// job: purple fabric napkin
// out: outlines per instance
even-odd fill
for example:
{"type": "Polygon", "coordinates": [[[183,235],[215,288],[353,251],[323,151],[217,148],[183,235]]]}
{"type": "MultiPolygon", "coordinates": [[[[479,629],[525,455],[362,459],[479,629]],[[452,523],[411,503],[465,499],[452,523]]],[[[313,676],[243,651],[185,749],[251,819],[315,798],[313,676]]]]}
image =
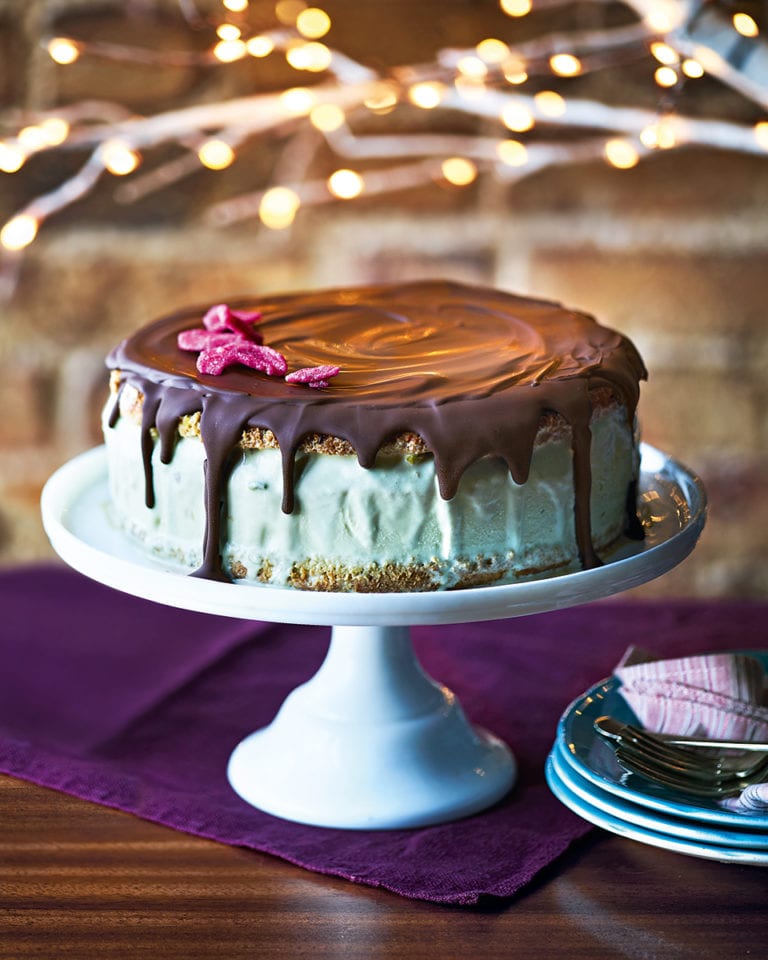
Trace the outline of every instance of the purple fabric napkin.
{"type": "Polygon", "coordinates": [[[191,613],[145,602],[100,586],[58,566],[42,566],[1,572],[0,771],[198,835],[272,854],[310,869],[433,902],[471,905],[484,895],[511,897],[590,828],[549,794],[542,770],[562,709],[588,686],[608,674],[627,644],[648,645],[666,655],[762,645],[768,605],[602,603],[503,622],[413,629],[415,645],[426,671],[455,690],[470,717],[510,742],[520,762],[519,783],[511,794],[492,809],[454,823],[414,830],[348,831],[295,825],[255,810],[233,793],[224,775],[229,754],[242,737],[270,721],[287,693],[317,670],[327,647],[329,629],[246,622],[191,613]]]}

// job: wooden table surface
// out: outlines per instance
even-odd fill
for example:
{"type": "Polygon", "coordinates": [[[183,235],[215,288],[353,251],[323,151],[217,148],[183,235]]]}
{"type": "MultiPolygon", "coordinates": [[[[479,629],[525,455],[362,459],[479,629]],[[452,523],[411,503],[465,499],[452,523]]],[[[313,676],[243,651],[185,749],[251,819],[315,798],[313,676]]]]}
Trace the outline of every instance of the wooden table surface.
{"type": "Polygon", "coordinates": [[[411,960],[484,958],[626,958],[642,960],[768,958],[768,870],[688,858],[596,831],[569,852],[515,900],[471,908],[440,907],[308,872],[274,858],[206,841],[0,775],[0,959],[123,958],[258,960],[306,958],[407,958],[411,960]]]}

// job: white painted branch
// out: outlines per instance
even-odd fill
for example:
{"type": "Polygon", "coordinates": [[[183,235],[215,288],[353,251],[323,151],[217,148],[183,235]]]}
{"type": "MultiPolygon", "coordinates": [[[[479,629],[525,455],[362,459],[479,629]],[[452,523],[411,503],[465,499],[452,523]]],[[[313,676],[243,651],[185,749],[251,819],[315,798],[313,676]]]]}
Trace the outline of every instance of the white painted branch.
{"type": "Polygon", "coordinates": [[[91,191],[105,171],[99,150],[96,149],[76,174],[62,183],[58,188],[34,198],[21,212],[32,216],[40,223],[54,213],[72,204],[91,191]]]}
{"type": "MultiPolygon", "coordinates": [[[[401,165],[380,170],[367,171],[364,177],[365,187],[364,196],[379,195],[414,188],[434,181],[440,170],[433,161],[424,160],[417,163],[401,165]]],[[[217,226],[225,226],[257,217],[266,190],[260,190],[215,204],[206,213],[205,218],[208,223],[217,226]]],[[[308,207],[340,201],[330,193],[325,180],[314,179],[285,184],[298,195],[303,206],[308,207]]]]}
{"type": "MultiPolygon", "coordinates": [[[[464,100],[458,92],[448,91],[443,105],[469,114],[491,118],[498,116],[511,101],[528,109],[539,123],[577,129],[596,129],[635,136],[650,124],[659,122],[658,112],[634,107],[617,107],[591,100],[567,99],[563,114],[556,117],[548,116],[533,96],[524,94],[511,94],[490,90],[477,100],[464,100]]],[[[758,144],[752,127],[730,122],[692,118],[675,114],[663,119],[669,125],[679,143],[695,143],[700,145],[751,153],[765,153],[765,149],[758,144]]]]}
{"type": "MultiPolygon", "coordinates": [[[[615,28],[595,30],[554,33],[546,34],[524,43],[512,45],[510,51],[512,57],[519,58],[526,63],[538,60],[546,60],[554,53],[570,53],[576,55],[581,55],[631,47],[644,47],[652,34],[643,22],[615,28]]],[[[474,49],[463,49],[449,48],[439,51],[436,63],[453,71],[464,57],[475,54],[474,49]]]]}
{"type": "MultiPolygon", "coordinates": [[[[290,120],[280,93],[269,93],[195,105],[161,113],[148,117],[134,117],[122,122],[81,129],[74,131],[69,143],[79,145],[94,145],[112,138],[124,139],[137,149],[145,149],[167,142],[182,139],[192,133],[207,130],[220,130],[231,127],[241,128],[252,134],[266,132],[290,120]]],[[[318,84],[310,88],[317,103],[332,103],[347,111],[361,105],[375,90],[375,82],[341,86],[335,83],[318,84]]]]}

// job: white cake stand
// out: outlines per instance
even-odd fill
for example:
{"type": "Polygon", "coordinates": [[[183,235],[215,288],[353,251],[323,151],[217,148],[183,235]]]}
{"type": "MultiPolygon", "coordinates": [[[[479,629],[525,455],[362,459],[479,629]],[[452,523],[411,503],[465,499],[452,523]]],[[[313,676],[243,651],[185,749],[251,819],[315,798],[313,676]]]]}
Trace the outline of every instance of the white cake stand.
{"type": "Polygon", "coordinates": [[[449,821],[486,808],[504,796],[516,780],[516,765],[510,749],[493,735],[470,724],[453,693],[426,676],[413,653],[410,625],[465,623],[506,618],[561,608],[611,595],[658,577],[683,560],[695,546],[706,519],[706,497],[700,481],[680,464],[651,447],[642,446],[640,512],[647,530],[645,542],[623,544],[601,568],[542,579],[449,592],[397,594],[317,593],[239,583],[223,583],[188,577],[180,568],[145,557],[109,520],[105,449],[99,447],[74,459],[52,475],[42,494],[43,526],[57,552],[70,566],[97,581],[142,598],[185,609],[246,619],[333,626],[328,656],[315,676],[290,694],[271,725],[248,736],[234,749],[227,772],[231,785],[247,802],[276,816],[318,826],[364,829],[408,828],[449,821]]]}

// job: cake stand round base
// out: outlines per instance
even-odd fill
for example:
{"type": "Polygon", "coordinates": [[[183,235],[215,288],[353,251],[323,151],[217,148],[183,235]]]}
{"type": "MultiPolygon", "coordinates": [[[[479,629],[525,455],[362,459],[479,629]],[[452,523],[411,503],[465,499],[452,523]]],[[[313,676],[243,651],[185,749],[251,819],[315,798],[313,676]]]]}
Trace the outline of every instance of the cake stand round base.
{"type": "Polygon", "coordinates": [[[245,738],[232,754],[228,770],[229,781],[237,793],[253,806],[284,818],[317,826],[359,829],[384,829],[416,827],[452,820],[483,809],[505,796],[515,781],[516,763],[505,743],[470,724],[453,693],[426,676],[416,658],[407,627],[367,627],[334,627],[328,655],[316,675],[289,695],[271,725],[245,738]]]}

